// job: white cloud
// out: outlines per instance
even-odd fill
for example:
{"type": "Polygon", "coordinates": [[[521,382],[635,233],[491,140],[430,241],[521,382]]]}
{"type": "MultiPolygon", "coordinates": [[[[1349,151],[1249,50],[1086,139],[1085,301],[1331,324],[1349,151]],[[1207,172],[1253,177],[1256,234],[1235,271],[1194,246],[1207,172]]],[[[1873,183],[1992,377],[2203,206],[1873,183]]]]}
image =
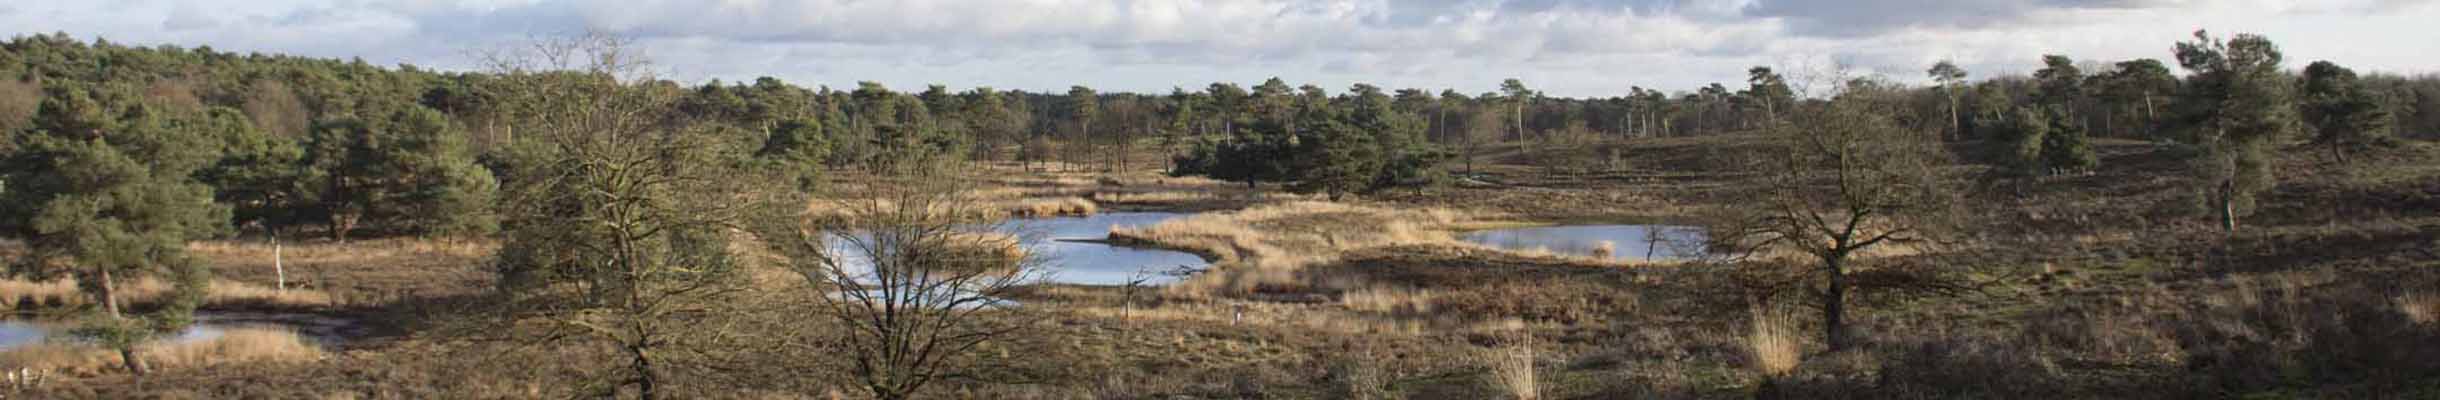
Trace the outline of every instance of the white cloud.
{"type": "Polygon", "coordinates": [[[930,83],[1049,91],[1080,83],[1110,90],[1164,91],[1171,86],[1198,87],[1215,80],[1251,83],[1272,76],[1339,89],[1359,81],[1394,87],[1453,87],[1479,93],[1512,76],[1557,95],[1616,95],[1630,86],[1688,89],[1713,81],[1741,82],[1745,67],[1831,58],[1904,79],[1918,79],[1923,65],[1942,58],[1956,58],[1983,76],[2031,70],[2042,53],[2064,53],[2082,59],[2167,58],[2166,49],[2195,28],[2266,33],[2285,46],[2293,60],[2329,59],[2367,70],[2427,72],[2440,58],[2440,37],[2422,25],[2439,14],[2431,0],[1871,0],[1856,2],[1750,0],[607,0],[197,1],[63,2],[0,10],[0,25],[36,32],[62,31],[126,42],[207,45],[226,50],[283,52],[453,68],[472,67],[464,51],[544,35],[599,29],[636,38],[670,76],[689,80],[770,77],[841,87],[868,79],[907,89],[930,83]]]}
{"type": "Polygon", "coordinates": [[[196,3],[180,3],[173,6],[167,17],[163,22],[162,27],[170,31],[186,31],[215,28],[221,25],[220,20],[201,8],[202,6],[196,3]]]}

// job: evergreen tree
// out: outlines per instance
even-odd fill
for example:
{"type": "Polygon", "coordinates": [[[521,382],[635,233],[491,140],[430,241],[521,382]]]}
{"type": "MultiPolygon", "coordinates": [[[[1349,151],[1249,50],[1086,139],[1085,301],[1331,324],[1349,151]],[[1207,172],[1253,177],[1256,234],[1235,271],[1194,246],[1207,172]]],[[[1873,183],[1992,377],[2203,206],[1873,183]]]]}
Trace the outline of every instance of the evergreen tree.
{"type": "Polygon", "coordinates": [[[2294,130],[2297,124],[2295,102],[2290,89],[2293,81],[2279,69],[2283,56],[2275,44],[2265,37],[2243,33],[2224,41],[2197,30],[2194,41],[2178,43],[2175,53],[2180,65],[2191,73],[2180,94],[2178,127],[2186,141],[2202,149],[2202,156],[2196,159],[2197,188],[2225,231],[2235,231],[2238,219],[2254,210],[2254,193],[2272,187],[2275,179],[2269,150],[2280,137],[2294,130]]]}
{"type": "Polygon", "coordinates": [[[2088,135],[2070,114],[2059,108],[2050,108],[2046,114],[2049,130],[2042,136],[2041,163],[2046,173],[2064,173],[2088,171],[2097,166],[2099,162],[2098,157],[2091,148],[2088,135]]]}
{"type": "Polygon", "coordinates": [[[314,194],[306,191],[306,183],[316,179],[305,163],[305,150],[296,138],[276,135],[253,127],[246,116],[226,108],[212,110],[211,119],[219,128],[213,130],[225,133],[219,139],[224,150],[222,157],[199,173],[201,179],[216,188],[216,200],[233,208],[233,225],[240,227],[259,227],[276,237],[288,227],[305,221],[313,206],[314,194]]]}
{"type": "Polygon", "coordinates": [[[2037,103],[2045,105],[2059,106],[2064,111],[2073,111],[2069,108],[2085,96],[2084,86],[2085,80],[2082,71],[2076,66],[2071,58],[2061,55],[2044,55],[2043,60],[2045,67],[2035,72],[2034,77],[2038,82],[2037,103]]]}
{"type": "Polygon", "coordinates": [[[2105,82],[2098,95],[2118,108],[2126,109],[2126,115],[2141,115],[2139,127],[2149,130],[2158,128],[2161,97],[2175,92],[2178,84],[2177,78],[2157,59],[2138,59],[2115,64],[2115,70],[2099,77],[2105,82]]]}
{"type": "Polygon", "coordinates": [[[1306,193],[1322,192],[1332,201],[1338,201],[1346,194],[1366,189],[1375,181],[1380,173],[1381,157],[1373,136],[1341,120],[1325,116],[1311,119],[1299,124],[1310,128],[1300,138],[1301,145],[1296,148],[1298,183],[1293,189],[1306,193]]]}
{"type": "Polygon", "coordinates": [[[221,146],[211,141],[229,126],[195,115],[183,115],[133,102],[133,95],[122,90],[59,86],[47,89],[31,134],[18,137],[18,147],[0,166],[0,181],[9,183],[0,193],[0,232],[25,241],[28,252],[9,268],[14,275],[45,279],[74,276],[80,288],[102,305],[101,314],[80,331],[119,351],[122,363],[133,373],[145,373],[136,346],[157,331],[181,328],[201,291],[200,266],[183,255],[188,242],[222,233],[230,216],[228,207],[212,202],[212,188],[194,179],[198,172],[218,158],[221,146]],[[177,276],[181,294],[149,322],[128,319],[119,284],[150,275],[177,276]]]}
{"type": "Polygon", "coordinates": [[[1963,136],[1964,126],[1959,107],[1962,85],[1969,76],[1969,72],[1948,60],[1941,60],[1927,70],[1927,74],[1937,83],[1948,103],[1948,109],[1951,121],[1950,138],[1963,136]]]}
{"type": "Polygon", "coordinates": [[[497,227],[489,206],[497,185],[490,172],[476,164],[460,132],[440,113],[418,105],[404,105],[375,120],[348,118],[329,121],[317,126],[309,141],[306,164],[315,180],[307,183],[318,200],[317,218],[329,225],[332,239],[345,241],[355,229],[369,223],[424,235],[454,236],[487,234],[497,227]]]}
{"type": "Polygon", "coordinates": [[[1998,136],[2003,163],[2012,175],[2023,176],[2041,175],[2044,169],[2044,148],[2052,129],[2050,115],[2038,108],[2018,107],[2007,114],[2002,134],[1998,136]]]}
{"type": "Polygon", "coordinates": [[[2347,159],[2348,152],[2372,146],[2383,141],[2392,123],[2391,113],[2383,107],[2376,94],[2366,89],[2358,79],[2354,71],[2327,61],[2317,61],[2305,69],[2301,97],[2301,116],[2316,132],[2315,143],[2329,147],[2333,156],[2342,161],[2347,159]]]}
{"type": "Polygon", "coordinates": [[[821,132],[822,125],[803,119],[788,119],[778,123],[756,154],[760,158],[775,163],[795,176],[800,189],[811,189],[818,180],[819,168],[829,155],[830,139],[821,132]]]}

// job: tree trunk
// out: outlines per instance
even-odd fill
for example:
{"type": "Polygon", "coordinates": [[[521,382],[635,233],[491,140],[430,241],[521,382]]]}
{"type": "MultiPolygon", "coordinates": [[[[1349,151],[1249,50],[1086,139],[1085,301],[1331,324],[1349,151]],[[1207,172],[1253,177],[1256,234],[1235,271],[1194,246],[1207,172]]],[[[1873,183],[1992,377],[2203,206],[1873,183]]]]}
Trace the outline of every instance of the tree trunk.
{"type": "Polygon", "coordinates": [[[122,318],[121,307],[116,297],[114,280],[109,267],[99,267],[99,284],[101,301],[109,318],[114,320],[122,318]]]}
{"type": "Polygon", "coordinates": [[[140,377],[147,374],[148,368],[142,360],[135,345],[129,344],[118,349],[124,367],[132,374],[140,377]]]}
{"type": "Polygon", "coordinates": [[[274,249],[274,261],[277,289],[283,292],[287,289],[284,268],[284,260],[282,256],[282,246],[275,232],[271,238],[274,249]]]}
{"type": "Polygon", "coordinates": [[[2218,211],[2222,228],[2226,233],[2233,234],[2237,228],[2234,201],[2234,179],[2223,180],[2218,191],[2218,200],[2219,204],[2218,211]]]}
{"type": "Polygon", "coordinates": [[[2146,93],[2143,96],[2146,113],[2146,120],[2147,125],[2153,122],[2157,119],[2156,111],[2153,99],[2150,94],[2146,93]]]}
{"type": "MultiPolygon", "coordinates": [[[[115,281],[110,268],[104,267],[99,269],[98,275],[101,301],[109,319],[114,323],[123,322],[122,309],[116,295],[115,281]]],[[[138,354],[134,343],[119,343],[118,351],[122,359],[123,366],[132,374],[142,377],[146,372],[146,368],[138,354]]]]}
{"type": "Polygon", "coordinates": [[[1515,122],[1515,132],[1516,138],[1513,140],[1521,140],[1525,138],[1525,128],[1524,121],[1522,114],[1523,103],[1521,102],[1515,106],[1514,118],[1515,122]]]}
{"type": "Polygon", "coordinates": [[[349,233],[356,227],[359,217],[355,215],[347,213],[340,213],[331,216],[331,220],[329,226],[332,240],[342,243],[346,243],[349,233]]]}
{"type": "Polygon", "coordinates": [[[2114,110],[2109,107],[2100,107],[2102,115],[2100,119],[2102,124],[2101,134],[2096,136],[2123,136],[2114,130],[2114,110]]]}
{"type": "Polygon", "coordinates": [[[645,400],[652,400],[657,398],[656,388],[657,378],[652,367],[652,363],[644,348],[640,345],[630,345],[629,350],[633,358],[632,367],[637,375],[636,380],[639,398],[645,400]]]}
{"type": "Polygon", "coordinates": [[[1961,141],[1963,137],[1962,121],[1960,116],[1959,103],[1959,99],[1954,90],[1949,90],[1949,109],[1951,116],[1952,124],[1949,139],[1953,141],[1961,141]]]}
{"type": "Polygon", "coordinates": [[[1473,140],[1469,139],[1463,149],[1465,154],[1460,155],[1464,158],[1465,170],[1465,174],[1471,177],[1474,173],[1474,163],[1476,155],[1477,146],[1473,142],[1473,140]]]}
{"type": "Polygon", "coordinates": [[[1849,345],[1844,324],[1844,301],[1847,288],[1846,278],[1844,274],[1842,257],[1826,260],[1828,275],[1828,288],[1823,294],[1824,327],[1826,344],[1831,352],[1838,352],[1846,349],[1849,345]]]}

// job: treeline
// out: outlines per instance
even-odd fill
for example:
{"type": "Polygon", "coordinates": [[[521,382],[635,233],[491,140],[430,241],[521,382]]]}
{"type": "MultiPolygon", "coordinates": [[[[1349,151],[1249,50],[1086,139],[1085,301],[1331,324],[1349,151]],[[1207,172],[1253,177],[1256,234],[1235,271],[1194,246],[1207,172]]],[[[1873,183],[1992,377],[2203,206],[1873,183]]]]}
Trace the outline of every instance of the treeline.
{"type": "MultiPolygon", "coordinates": [[[[655,95],[675,97],[674,117],[758,148],[757,158],[800,171],[885,169],[937,159],[1054,162],[1112,170],[1130,163],[1170,161],[1177,172],[1252,183],[1281,181],[1292,189],[1337,194],[1431,183],[1443,163],[1487,143],[1682,136],[1747,131],[1768,127],[1804,97],[1781,72],[1757,66],[1738,85],[1713,84],[1677,94],[1637,87],[1615,98],[1549,97],[1512,78],[1487,94],[1356,85],[1341,92],[1273,79],[1251,87],[1223,82],[1161,94],[1103,93],[1081,85],[1061,93],[931,87],[904,93],[869,81],[851,89],[796,86],[774,78],[689,85],[657,80],[643,84],[655,95]]],[[[362,61],[218,52],[209,48],[137,47],[54,34],[18,37],[0,45],[0,132],[8,149],[30,147],[29,138],[80,117],[95,125],[142,118],[193,119],[217,148],[196,174],[231,211],[232,225],[275,231],[305,225],[340,239],[367,230],[380,234],[448,235],[488,233],[486,208],[507,147],[516,141],[519,85],[501,72],[439,72],[408,65],[380,67],[362,61]]],[[[1936,85],[1901,89],[1912,115],[1933,116],[1903,122],[1956,140],[1993,142],[1995,162],[2029,175],[2089,169],[2092,156],[2079,150],[2083,136],[2179,141],[2180,109],[2206,89],[2155,59],[2091,63],[2052,54],[2034,75],[1979,79],[1945,62],[1929,71],[1936,85]]],[[[2366,131],[2393,137],[2429,137],[2440,130],[2440,78],[2363,75],[2323,62],[2288,75],[2286,87],[2299,95],[2309,131],[2366,131]]],[[[2361,144],[2364,140],[2332,136],[2322,142],[2361,144]]]]}

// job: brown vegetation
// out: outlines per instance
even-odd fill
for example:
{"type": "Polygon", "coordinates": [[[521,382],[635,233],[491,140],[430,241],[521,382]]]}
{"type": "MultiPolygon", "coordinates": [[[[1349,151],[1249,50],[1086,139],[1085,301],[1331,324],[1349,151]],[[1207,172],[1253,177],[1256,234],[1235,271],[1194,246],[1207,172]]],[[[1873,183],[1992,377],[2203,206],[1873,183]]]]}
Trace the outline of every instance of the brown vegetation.
{"type": "MultiPolygon", "coordinates": [[[[144,344],[141,353],[147,365],[159,372],[207,369],[226,365],[309,362],[326,357],[323,351],[292,332],[275,328],[233,328],[218,332],[218,336],[200,340],[144,344]]],[[[90,377],[103,374],[121,373],[117,350],[68,341],[27,345],[0,351],[0,369],[53,374],[64,377],[90,377]]]]}
{"type": "MultiPolygon", "coordinates": [[[[1444,188],[1382,196],[1363,203],[1271,202],[1116,234],[1118,240],[1189,250],[1221,261],[1216,269],[1149,298],[1129,298],[1113,288],[1038,284],[1010,292],[1041,329],[984,345],[977,361],[1004,367],[1002,379],[955,381],[925,390],[934,396],[988,398],[1508,398],[1526,370],[1541,398],[2229,398],[2236,397],[2419,398],[2436,394],[2440,303],[2436,294],[2440,219],[2416,212],[2426,204],[2440,150],[2420,144],[2359,154],[2355,159],[2393,162],[2341,165],[2299,155],[2281,160],[2296,175],[2269,192],[2250,229],[2228,237],[2197,217],[2175,183],[2157,179],[2173,151],[2151,143],[2099,141],[2104,164],[2090,174],[2048,178],[2021,190],[1974,191],[1990,234],[1965,244],[1898,247],[1857,256],[1896,264],[1941,255],[1970,270],[1972,289],[1931,298],[1858,296],[1853,350],[1831,353],[1815,336],[1822,323],[1799,304],[1756,308],[1739,280],[1699,263],[1628,264],[1492,250],[1455,242],[1451,233],[1510,220],[1634,222],[1676,221],[1751,194],[1752,177],[1705,169],[1713,149],[1753,148],[1754,138],[1724,137],[1600,144],[1624,149],[1620,172],[1547,177],[1511,162],[1481,167],[1509,186],[1444,188]],[[1664,174],[1631,172],[1667,161],[1693,166],[1664,174]],[[1527,340],[1534,363],[1509,362],[1527,340]]],[[[27,394],[50,398],[204,397],[509,398],[572,397],[597,377],[558,360],[611,360],[616,348],[528,345],[487,319],[469,295],[488,285],[478,263],[488,247],[449,248],[378,242],[290,245],[288,268],[327,271],[328,288],[417,294],[349,312],[413,327],[400,336],[349,344],[318,359],[165,369],[139,391],[115,374],[61,380],[27,394]]],[[[835,350],[784,332],[829,335],[803,317],[819,298],[788,294],[779,285],[755,288],[727,313],[693,323],[739,341],[702,359],[743,366],[734,376],[676,375],[665,390],[694,397],[783,398],[861,393],[835,350]]],[[[1134,189],[1152,182],[1120,178],[1129,190],[1064,192],[1106,207],[1239,201],[1237,195],[1134,189]]],[[[248,243],[197,246],[224,278],[263,287],[271,282],[267,256],[248,243]]],[[[1103,186],[1095,178],[1010,178],[981,196],[1002,199],[1045,198],[1041,185],[1103,186]]],[[[756,273],[756,280],[803,279],[795,274],[756,273]]]]}

